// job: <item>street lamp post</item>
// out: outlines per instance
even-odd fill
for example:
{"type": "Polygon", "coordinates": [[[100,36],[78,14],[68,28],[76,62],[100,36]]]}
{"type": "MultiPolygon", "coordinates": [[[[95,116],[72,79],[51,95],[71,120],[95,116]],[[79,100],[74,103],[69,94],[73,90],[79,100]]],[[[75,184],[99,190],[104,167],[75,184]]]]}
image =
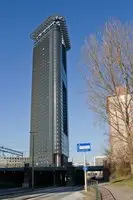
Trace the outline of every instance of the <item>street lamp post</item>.
{"type": "Polygon", "coordinates": [[[32,150],[31,148],[32,153],[31,151],[32,157],[32,190],[34,190],[34,134],[37,132],[30,132],[30,133],[32,137],[31,136],[32,140],[32,150]]]}

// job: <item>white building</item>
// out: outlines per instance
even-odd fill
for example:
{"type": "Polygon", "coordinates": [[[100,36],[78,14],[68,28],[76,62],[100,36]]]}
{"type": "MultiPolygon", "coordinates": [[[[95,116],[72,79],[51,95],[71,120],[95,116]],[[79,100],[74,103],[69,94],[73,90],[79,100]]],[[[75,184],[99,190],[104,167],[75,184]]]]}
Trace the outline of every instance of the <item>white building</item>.
{"type": "Polygon", "coordinates": [[[116,161],[120,158],[121,159],[127,160],[128,156],[128,149],[127,144],[128,132],[129,130],[130,134],[133,129],[133,100],[132,95],[127,93],[127,89],[122,87],[118,87],[117,90],[117,95],[112,96],[114,95],[108,97],[107,100],[107,110],[109,123],[110,141],[110,149],[112,154],[112,158],[116,161]]]}
{"type": "Polygon", "coordinates": [[[104,161],[108,158],[105,156],[95,156],[94,159],[94,166],[103,166],[104,165],[104,161]]]}
{"type": "Polygon", "coordinates": [[[29,157],[0,157],[0,168],[4,168],[17,167],[24,167],[25,163],[29,163],[29,157]]]}

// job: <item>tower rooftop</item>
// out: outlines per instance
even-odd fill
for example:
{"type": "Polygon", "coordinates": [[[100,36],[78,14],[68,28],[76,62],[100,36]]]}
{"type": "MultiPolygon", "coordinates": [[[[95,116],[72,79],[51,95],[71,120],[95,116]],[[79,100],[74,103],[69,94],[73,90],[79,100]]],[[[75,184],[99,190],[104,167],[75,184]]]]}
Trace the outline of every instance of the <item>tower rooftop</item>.
{"type": "Polygon", "coordinates": [[[45,32],[49,29],[50,29],[53,24],[57,24],[60,28],[61,33],[64,40],[65,45],[67,50],[69,50],[71,47],[68,33],[65,19],[63,16],[55,15],[49,17],[37,28],[36,28],[34,32],[32,32],[30,36],[31,38],[32,39],[36,41],[38,41],[39,38],[42,37],[45,32]]]}

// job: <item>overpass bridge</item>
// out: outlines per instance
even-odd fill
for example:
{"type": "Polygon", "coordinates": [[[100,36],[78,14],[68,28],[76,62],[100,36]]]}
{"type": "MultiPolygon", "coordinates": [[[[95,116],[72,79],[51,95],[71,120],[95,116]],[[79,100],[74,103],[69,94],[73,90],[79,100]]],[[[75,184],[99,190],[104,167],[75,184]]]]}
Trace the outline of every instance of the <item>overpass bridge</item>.
{"type": "MultiPolygon", "coordinates": [[[[70,166],[66,167],[35,167],[34,175],[35,179],[35,187],[52,186],[71,185],[83,185],[84,183],[84,175],[83,166],[78,166],[76,167],[70,166]]],[[[20,187],[22,187],[23,183],[28,183],[30,187],[31,185],[31,167],[24,167],[18,168],[0,168],[0,188],[20,187]]],[[[105,168],[103,167],[105,166],[88,166],[87,169],[87,171],[103,171],[103,177],[104,181],[108,181],[109,175],[109,170],[105,168]]]]}
{"type": "MultiPolygon", "coordinates": [[[[63,171],[68,169],[70,167],[35,167],[35,171],[41,171],[39,172],[44,171],[63,171]]],[[[24,172],[25,168],[23,167],[13,167],[11,168],[0,168],[0,172],[5,171],[19,172],[17,171],[21,172],[24,172]]],[[[87,166],[87,171],[102,171],[104,170],[104,166],[87,166]]],[[[81,170],[83,170],[83,166],[78,166],[74,167],[72,166],[76,171],[81,170]]]]}
{"type": "MultiPolygon", "coordinates": [[[[87,171],[103,171],[104,170],[104,166],[87,166],[87,171]]],[[[78,169],[83,170],[83,167],[85,166],[78,166],[77,165],[76,170],[80,170],[78,169]]]]}

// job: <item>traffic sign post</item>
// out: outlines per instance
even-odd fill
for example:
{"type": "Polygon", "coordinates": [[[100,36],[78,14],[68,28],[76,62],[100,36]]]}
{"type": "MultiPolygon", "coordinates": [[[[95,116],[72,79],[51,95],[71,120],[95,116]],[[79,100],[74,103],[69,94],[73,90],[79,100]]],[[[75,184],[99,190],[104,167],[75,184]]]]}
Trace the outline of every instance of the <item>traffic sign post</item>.
{"type": "Polygon", "coordinates": [[[86,163],[86,152],[84,152],[84,178],[85,184],[84,185],[86,193],[87,191],[87,176],[86,163]]]}
{"type": "Polygon", "coordinates": [[[84,169],[83,167],[84,173],[84,182],[85,180],[84,188],[87,193],[87,173],[86,158],[86,152],[87,152],[91,151],[91,147],[90,143],[79,143],[81,144],[77,144],[77,152],[83,152],[84,156],[84,169]]]}

